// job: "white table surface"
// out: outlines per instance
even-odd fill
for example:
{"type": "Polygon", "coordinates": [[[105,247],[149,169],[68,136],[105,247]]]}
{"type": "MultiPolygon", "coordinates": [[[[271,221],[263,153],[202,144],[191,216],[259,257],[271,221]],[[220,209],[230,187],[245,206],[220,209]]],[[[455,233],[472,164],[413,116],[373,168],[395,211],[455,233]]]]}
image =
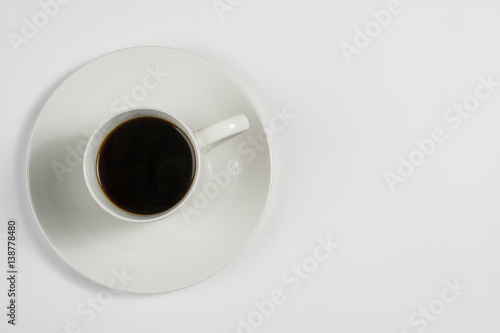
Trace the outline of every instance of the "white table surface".
{"type": "Polygon", "coordinates": [[[324,0],[221,0],[227,11],[217,14],[213,0],[73,1],[59,5],[58,11],[44,23],[40,5],[36,0],[14,1],[1,0],[0,11],[0,89],[1,134],[0,213],[0,276],[6,276],[6,224],[9,218],[18,219],[18,304],[16,326],[6,324],[7,280],[0,278],[0,331],[5,332],[339,332],[347,333],[500,332],[500,149],[500,89],[477,88],[484,98],[477,111],[451,121],[447,110],[465,101],[473,102],[476,89],[485,78],[500,83],[499,1],[489,0],[417,0],[412,1],[324,0]],[[195,286],[171,293],[147,296],[121,293],[112,296],[102,287],[79,276],[58,257],[43,236],[29,205],[25,176],[26,153],[31,129],[44,102],[65,77],[88,61],[113,50],[142,45],[159,45],[179,48],[204,57],[230,73],[249,93],[266,122],[272,119],[274,110],[286,110],[296,118],[273,139],[274,181],[269,207],[255,238],[238,258],[216,275],[195,286]],[[441,141],[393,192],[385,178],[387,172],[397,173],[400,158],[422,159],[415,141],[426,142],[437,128],[441,141]],[[370,43],[347,59],[340,47],[355,43],[356,27],[378,29],[371,12],[392,9],[391,21],[370,37],[370,43]],[[13,48],[10,33],[22,34],[23,16],[32,21],[34,14],[43,25],[35,35],[13,48]],[[340,245],[331,253],[317,250],[319,238],[340,245]],[[292,273],[293,266],[305,265],[301,273],[292,273]],[[270,308],[269,298],[281,303],[270,308]],[[256,302],[268,308],[259,310],[256,302]]]}

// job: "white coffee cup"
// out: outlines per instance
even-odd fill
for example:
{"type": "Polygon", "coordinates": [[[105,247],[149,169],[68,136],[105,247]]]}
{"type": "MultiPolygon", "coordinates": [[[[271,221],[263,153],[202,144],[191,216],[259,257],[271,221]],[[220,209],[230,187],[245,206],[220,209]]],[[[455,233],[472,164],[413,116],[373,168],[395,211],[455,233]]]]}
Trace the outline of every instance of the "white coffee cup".
{"type": "Polygon", "coordinates": [[[155,108],[144,107],[130,109],[114,114],[103,122],[92,135],[88,143],[84,154],[83,165],[84,176],[87,187],[95,201],[106,211],[110,214],[125,221],[136,222],[151,222],[160,220],[174,213],[186,203],[201,183],[201,175],[205,174],[206,162],[206,153],[220,144],[245,131],[249,128],[249,122],[245,115],[240,114],[195,131],[190,129],[178,119],[166,112],[155,108]],[[191,143],[194,156],[195,173],[190,188],[176,205],[165,211],[152,215],[142,215],[130,213],[114,204],[103,191],[98,178],[97,161],[101,146],[107,136],[116,128],[125,122],[139,117],[154,117],[168,121],[182,131],[191,143]]]}

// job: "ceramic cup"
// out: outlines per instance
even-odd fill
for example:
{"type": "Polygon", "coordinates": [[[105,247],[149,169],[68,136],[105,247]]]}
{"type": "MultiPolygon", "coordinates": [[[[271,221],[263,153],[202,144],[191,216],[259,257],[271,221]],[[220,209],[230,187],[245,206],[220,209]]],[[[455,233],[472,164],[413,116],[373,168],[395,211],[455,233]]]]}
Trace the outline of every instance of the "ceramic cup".
{"type": "Polygon", "coordinates": [[[103,122],[93,134],[88,143],[84,154],[83,167],[84,176],[87,187],[95,201],[108,213],[122,220],[132,222],[151,222],[160,220],[172,214],[183,206],[189,199],[200,185],[200,176],[207,173],[203,169],[207,167],[205,154],[220,144],[247,130],[249,126],[248,118],[242,114],[231,117],[206,127],[193,131],[179,120],[165,111],[151,108],[134,108],[114,114],[103,122]],[[139,117],[153,117],[165,120],[174,125],[183,132],[190,142],[193,150],[194,177],[190,187],[183,197],[176,205],[165,211],[152,215],[141,215],[128,212],[115,205],[105,194],[99,183],[97,161],[102,144],[106,138],[115,128],[128,121],[139,117]]]}

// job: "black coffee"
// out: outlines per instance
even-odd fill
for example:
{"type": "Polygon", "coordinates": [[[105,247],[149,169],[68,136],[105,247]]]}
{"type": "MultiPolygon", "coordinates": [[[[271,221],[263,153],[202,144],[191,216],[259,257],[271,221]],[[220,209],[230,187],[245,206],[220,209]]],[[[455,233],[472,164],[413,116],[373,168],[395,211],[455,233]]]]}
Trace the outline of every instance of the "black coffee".
{"type": "Polygon", "coordinates": [[[104,140],[99,151],[97,162],[98,180],[106,196],[119,208],[130,213],[140,215],[152,215],[167,211],[181,201],[191,187],[195,173],[195,154],[189,139],[178,127],[168,121],[154,117],[140,117],[126,121],[113,130],[104,140]]]}

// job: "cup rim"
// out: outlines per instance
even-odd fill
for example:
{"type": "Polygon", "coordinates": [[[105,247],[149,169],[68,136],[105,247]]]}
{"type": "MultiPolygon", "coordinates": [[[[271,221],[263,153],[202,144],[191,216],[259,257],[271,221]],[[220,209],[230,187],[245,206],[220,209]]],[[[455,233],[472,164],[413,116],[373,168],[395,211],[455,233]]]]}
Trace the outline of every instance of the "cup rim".
{"type": "Polygon", "coordinates": [[[181,120],[164,110],[155,107],[143,106],[131,108],[117,112],[104,119],[95,130],[91,136],[86,146],[83,158],[83,172],[86,186],[91,195],[96,203],[108,213],[115,217],[125,221],[139,223],[145,223],[158,221],[171,215],[181,208],[193,194],[196,187],[199,181],[201,161],[201,151],[197,142],[194,134],[181,120]],[[168,121],[181,130],[186,136],[193,150],[195,168],[193,180],[190,187],[183,197],[177,204],[166,211],[150,215],[134,214],[126,211],[120,208],[112,202],[104,193],[97,179],[97,155],[104,140],[113,130],[121,124],[132,119],[149,116],[149,117],[156,117],[168,121]],[[117,118],[123,119],[117,121],[117,118]]]}

